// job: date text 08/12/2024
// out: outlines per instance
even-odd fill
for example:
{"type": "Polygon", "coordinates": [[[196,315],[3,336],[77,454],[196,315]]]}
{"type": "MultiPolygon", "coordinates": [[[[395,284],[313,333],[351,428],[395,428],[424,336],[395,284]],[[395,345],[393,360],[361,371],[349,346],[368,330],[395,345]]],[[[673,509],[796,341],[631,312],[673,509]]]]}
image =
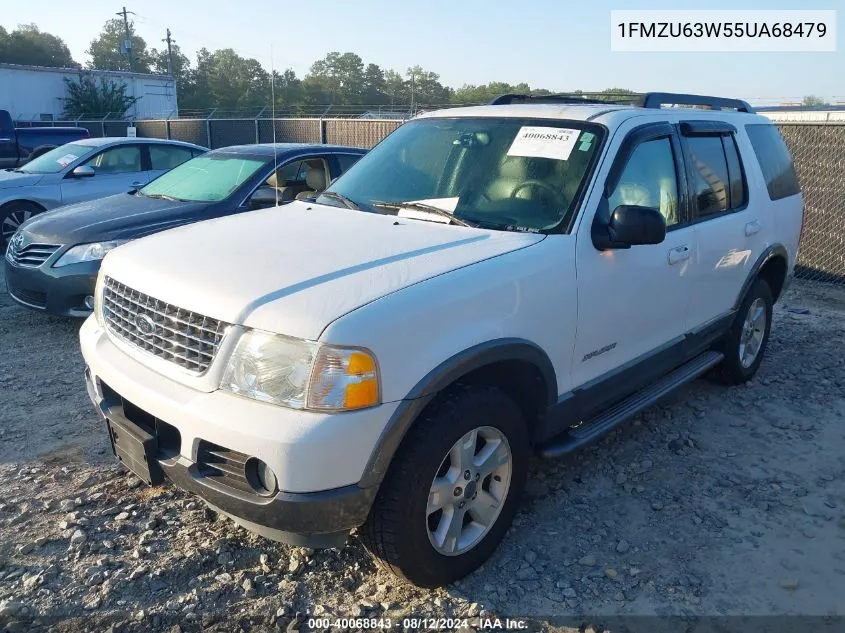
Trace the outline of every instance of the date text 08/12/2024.
{"type": "Polygon", "coordinates": [[[307,619],[308,628],[314,630],[346,629],[351,628],[358,629],[387,630],[400,627],[404,630],[452,630],[463,629],[471,627],[477,630],[493,631],[498,630],[527,630],[528,622],[522,619],[500,618],[419,618],[411,617],[394,620],[390,618],[334,618],[321,617],[307,619]]]}

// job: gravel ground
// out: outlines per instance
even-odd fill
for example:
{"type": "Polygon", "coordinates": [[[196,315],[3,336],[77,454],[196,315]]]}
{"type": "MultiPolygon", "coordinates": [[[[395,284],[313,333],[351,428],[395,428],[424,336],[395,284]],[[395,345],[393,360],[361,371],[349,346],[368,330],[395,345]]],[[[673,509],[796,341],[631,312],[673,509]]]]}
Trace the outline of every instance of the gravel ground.
{"type": "Polygon", "coordinates": [[[16,307],[4,291],[0,295],[0,630],[115,631],[271,630],[299,628],[298,614],[383,617],[422,616],[535,616],[530,628],[546,628],[549,616],[583,614],[607,617],[632,614],[703,615],[845,614],[845,359],[845,288],[796,284],[776,309],[774,331],[765,362],[752,384],[728,389],[698,380],[594,446],[570,458],[532,464],[527,494],[513,529],[489,563],[466,579],[445,589],[423,592],[376,570],[354,535],[345,549],[313,552],[264,541],[208,510],[199,501],[168,487],[147,489],[114,463],[103,427],[86,396],[76,337],[79,322],[54,319],[16,307]]]}

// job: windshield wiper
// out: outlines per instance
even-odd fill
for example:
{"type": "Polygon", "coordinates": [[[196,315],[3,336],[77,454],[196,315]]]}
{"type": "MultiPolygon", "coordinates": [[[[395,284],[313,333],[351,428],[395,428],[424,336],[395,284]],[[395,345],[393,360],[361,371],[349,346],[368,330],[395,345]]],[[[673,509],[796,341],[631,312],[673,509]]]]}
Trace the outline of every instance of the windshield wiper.
{"type": "Polygon", "coordinates": [[[171,196],[164,194],[144,194],[140,191],[138,191],[139,194],[146,197],[156,199],[162,199],[170,201],[187,202],[187,200],[171,196]]]}
{"type": "Polygon", "coordinates": [[[347,208],[354,210],[361,210],[361,207],[356,203],[343,195],[333,191],[324,191],[319,193],[317,197],[323,196],[338,200],[347,208]]]}
{"type": "Polygon", "coordinates": [[[375,202],[372,206],[383,209],[391,209],[399,211],[403,209],[412,210],[416,210],[437,215],[446,218],[455,223],[462,226],[474,228],[478,228],[478,224],[456,217],[453,213],[437,207],[423,203],[415,202],[375,202]]]}

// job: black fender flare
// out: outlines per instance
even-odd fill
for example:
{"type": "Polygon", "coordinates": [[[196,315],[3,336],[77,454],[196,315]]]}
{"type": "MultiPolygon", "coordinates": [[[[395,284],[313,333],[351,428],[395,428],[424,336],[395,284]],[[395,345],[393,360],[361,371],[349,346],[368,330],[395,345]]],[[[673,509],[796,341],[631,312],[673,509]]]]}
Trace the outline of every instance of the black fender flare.
{"type": "Polygon", "coordinates": [[[767,262],[775,257],[782,257],[787,263],[787,271],[789,266],[788,250],[781,243],[775,243],[766,248],[753,265],[734,303],[734,311],[738,311],[749,289],[757,277],[760,271],[767,262]]]}
{"type": "Polygon", "coordinates": [[[384,428],[365,468],[359,486],[364,487],[378,485],[386,474],[394,455],[409,429],[422,411],[437,394],[463,376],[475,370],[497,362],[515,360],[530,363],[538,369],[545,381],[547,406],[551,406],[557,399],[557,382],[553,364],[544,350],[534,343],[521,338],[502,338],[479,344],[453,356],[436,367],[414,386],[396,409],[384,428]]]}

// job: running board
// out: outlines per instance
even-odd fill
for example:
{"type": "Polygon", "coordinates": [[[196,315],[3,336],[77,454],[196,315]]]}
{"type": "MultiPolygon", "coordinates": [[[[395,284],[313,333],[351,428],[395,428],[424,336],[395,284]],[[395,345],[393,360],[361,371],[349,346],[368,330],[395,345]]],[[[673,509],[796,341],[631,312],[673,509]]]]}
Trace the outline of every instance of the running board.
{"type": "Polygon", "coordinates": [[[619,425],[635,416],[678,387],[695,379],[723,360],[724,354],[710,350],[700,355],[648,386],[630,396],[588,421],[576,427],[571,428],[557,440],[553,440],[539,449],[539,456],[546,458],[552,458],[575,451],[605,435],[619,425]]]}

